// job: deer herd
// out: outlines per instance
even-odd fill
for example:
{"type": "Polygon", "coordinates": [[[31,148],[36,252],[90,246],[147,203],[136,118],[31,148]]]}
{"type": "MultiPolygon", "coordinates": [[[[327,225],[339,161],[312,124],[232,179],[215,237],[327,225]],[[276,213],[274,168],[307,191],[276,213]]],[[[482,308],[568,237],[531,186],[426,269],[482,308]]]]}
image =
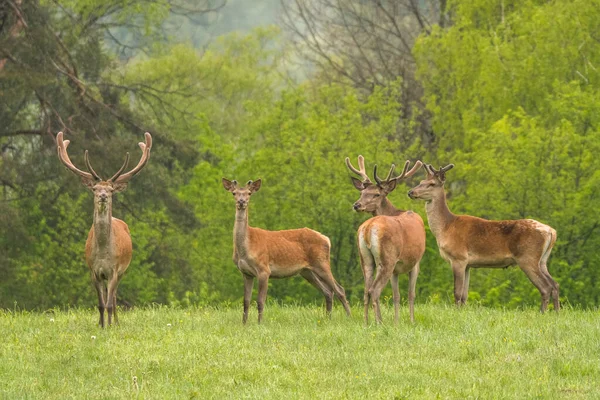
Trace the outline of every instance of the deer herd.
{"type": "MultiPolygon", "coordinates": [[[[465,305],[468,295],[470,269],[483,267],[500,268],[518,265],[541,294],[541,313],[545,312],[552,296],[555,311],[559,310],[559,286],[548,271],[547,262],[556,240],[556,230],[533,219],[493,221],[466,215],[455,215],[448,208],[445,192],[446,172],[453,168],[453,163],[437,169],[418,160],[409,171],[410,161],[406,161],[402,173],[396,177],[393,163],[385,179],[378,177],[376,164],[373,173],[374,183],[367,175],[363,156],[358,155],[358,170],[346,157],[345,162],[348,169],[360,178],[351,177],[354,187],[360,191],[360,197],[353,205],[354,211],[370,213],[373,217],[362,223],[357,232],[357,243],[364,280],[364,319],[367,324],[369,307],[373,306],[376,322],[381,324],[380,297],[389,280],[392,285],[395,323],[399,317],[399,274],[408,274],[408,295],[410,319],[414,323],[414,301],[420,262],[425,252],[426,236],[423,219],[415,212],[397,209],[387,197],[400,183],[424,167],[426,178],[408,192],[409,198],[425,201],[425,209],[431,233],[435,236],[440,254],[451,266],[454,277],[454,298],[457,306],[465,305]]],[[[243,323],[247,322],[255,277],[258,281],[258,323],[262,321],[269,279],[300,275],[324,295],[327,315],[331,314],[334,295],[341,302],[347,315],[351,313],[344,289],[335,279],[331,271],[330,258],[331,243],[327,236],[308,228],[274,231],[248,226],[249,198],[261,188],[262,180],[250,181],[243,187],[236,181],[222,178],[223,187],[233,195],[236,207],[233,235],[233,261],[244,278],[243,323]]],[[[58,159],[94,193],[94,216],[85,247],[86,259],[98,297],[99,325],[104,328],[104,313],[107,312],[108,324],[117,323],[116,302],[118,285],[132,258],[132,243],[127,223],[112,216],[112,194],[126,189],[130,179],[141,171],[149,160],[152,141],[151,133],[145,132],[145,142],[139,142],[142,155],[136,167],[125,173],[129,159],[127,152],[123,166],[110,178],[105,181],[92,169],[86,149],[84,156],[87,172],[74,166],[67,152],[69,142],[60,131],[56,138],[58,159]]]]}

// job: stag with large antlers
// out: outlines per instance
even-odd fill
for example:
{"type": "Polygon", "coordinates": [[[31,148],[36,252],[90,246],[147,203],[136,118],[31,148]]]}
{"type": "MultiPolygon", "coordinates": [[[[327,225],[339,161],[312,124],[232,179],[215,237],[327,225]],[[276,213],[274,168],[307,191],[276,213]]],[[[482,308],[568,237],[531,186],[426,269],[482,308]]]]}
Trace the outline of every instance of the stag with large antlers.
{"type": "Polygon", "coordinates": [[[436,171],[431,165],[425,165],[426,177],[420,184],[408,192],[409,197],[426,201],[426,211],[430,228],[436,238],[441,256],[451,264],[454,276],[454,291],[455,303],[460,306],[466,303],[468,295],[470,268],[488,267],[503,268],[514,265],[518,265],[540,292],[542,297],[541,308],[542,313],[546,310],[550,297],[554,299],[554,310],[559,311],[559,285],[548,272],[547,262],[556,239],[556,231],[549,226],[531,219],[492,221],[466,215],[455,215],[448,209],[444,187],[447,171],[453,168],[454,164],[450,164],[436,171]]]}
{"type": "Polygon", "coordinates": [[[261,180],[249,181],[246,186],[240,186],[235,180],[231,181],[223,178],[222,183],[225,189],[233,194],[236,204],[236,214],[233,238],[234,247],[233,261],[244,277],[244,303],[243,324],[247,321],[254,279],[258,278],[258,322],[261,324],[269,278],[286,278],[299,274],[325,295],[327,314],[330,316],[334,294],[343,305],[347,314],[350,315],[350,309],[343,288],[335,281],[330,268],[330,239],[320,233],[307,228],[277,231],[270,231],[248,226],[248,207],[251,195],[257,192],[261,186],[261,180]]]}
{"type": "Polygon", "coordinates": [[[353,210],[371,213],[374,217],[363,223],[358,230],[358,246],[363,274],[365,280],[364,299],[364,320],[368,324],[368,310],[370,301],[373,306],[377,322],[382,323],[379,300],[382,291],[390,279],[392,284],[395,319],[396,324],[399,318],[399,306],[400,296],[398,284],[399,274],[408,272],[409,278],[408,298],[409,302],[410,321],[414,323],[414,306],[416,283],[419,272],[419,263],[425,251],[425,233],[423,219],[414,212],[401,210],[394,207],[387,197],[396,187],[399,182],[415,174],[423,164],[418,160],[409,172],[410,161],[406,161],[403,171],[399,176],[393,177],[395,165],[392,165],[386,178],[382,180],[377,174],[377,166],[374,167],[375,185],[366,174],[363,156],[358,156],[359,169],[354,168],[347,157],[346,164],[349,170],[359,175],[362,179],[352,178],[353,184],[361,193],[361,197],[354,203],[353,210]]]}
{"type": "Polygon", "coordinates": [[[94,192],[94,211],[93,224],[89,232],[85,247],[86,260],[91,272],[91,278],[97,292],[99,304],[99,325],[104,328],[104,313],[106,309],[108,316],[108,325],[111,325],[113,315],[115,323],[118,323],[116,309],[117,286],[132,258],[132,244],[128,226],[124,221],[112,217],[112,194],[125,190],[130,179],[142,170],[148,161],[152,144],[151,133],[145,132],[145,143],[138,143],[142,151],[142,156],[137,166],[127,173],[123,173],[127,166],[129,159],[129,153],[126,154],[125,161],[121,168],[109,180],[104,180],[95,172],[90,163],[87,149],[85,153],[85,162],[88,172],[83,171],[74,166],[69,157],[67,150],[70,140],[63,140],[63,132],[59,132],[56,138],[59,159],[66,167],[81,178],[83,184],[94,192]]]}

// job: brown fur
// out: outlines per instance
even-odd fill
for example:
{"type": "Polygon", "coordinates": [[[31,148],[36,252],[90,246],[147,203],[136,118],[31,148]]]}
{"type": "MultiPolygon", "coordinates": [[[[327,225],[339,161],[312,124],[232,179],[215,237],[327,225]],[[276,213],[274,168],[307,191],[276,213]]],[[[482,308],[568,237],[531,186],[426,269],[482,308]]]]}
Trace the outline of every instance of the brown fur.
{"type": "MultiPolygon", "coordinates": [[[[113,217],[112,220],[112,236],[114,239],[115,268],[114,272],[119,276],[122,276],[130,264],[132,257],[132,243],[128,226],[124,221],[113,217]]],[[[93,265],[94,264],[93,251],[95,243],[94,231],[94,227],[92,226],[88,234],[85,247],[86,261],[91,272],[94,272],[93,265]]]]}
{"type": "Polygon", "coordinates": [[[353,168],[347,157],[346,164],[351,171],[361,176],[362,181],[353,177],[353,184],[362,194],[353,206],[356,211],[368,212],[375,216],[358,227],[357,241],[365,284],[364,295],[364,319],[367,324],[369,303],[372,303],[378,324],[382,322],[379,300],[382,291],[391,279],[396,323],[399,318],[399,305],[400,297],[398,285],[399,273],[409,273],[409,285],[408,292],[410,319],[414,323],[414,301],[420,261],[425,251],[425,233],[423,219],[415,212],[399,210],[387,199],[387,195],[396,188],[397,182],[414,174],[421,166],[420,161],[408,172],[409,162],[406,162],[403,173],[398,177],[392,178],[394,167],[393,165],[385,181],[381,181],[377,176],[375,167],[374,175],[378,184],[373,184],[365,172],[363,156],[359,156],[359,169],[353,168]]]}
{"type": "Polygon", "coordinates": [[[258,315],[258,323],[262,321],[264,306],[266,299],[269,278],[286,278],[299,274],[325,295],[328,316],[331,312],[334,293],[342,303],[348,316],[350,309],[346,299],[344,289],[335,281],[330,268],[330,242],[328,238],[320,233],[307,228],[277,231],[270,231],[248,226],[248,206],[251,195],[259,190],[262,181],[250,182],[244,187],[239,187],[236,181],[230,181],[223,178],[223,187],[233,194],[237,204],[234,231],[234,243],[233,261],[244,277],[244,303],[243,324],[247,322],[254,278],[258,278],[258,297],[257,301],[258,315]]]}
{"type": "Polygon", "coordinates": [[[503,268],[513,265],[518,265],[538,289],[542,297],[541,312],[545,312],[551,295],[553,297],[555,310],[559,311],[559,286],[549,273],[546,264],[556,239],[556,231],[551,227],[531,219],[517,220],[491,221],[467,215],[455,215],[448,209],[444,190],[445,174],[452,166],[436,171],[429,166],[427,178],[409,192],[409,197],[426,201],[426,210],[431,230],[436,238],[441,256],[451,263],[454,276],[454,296],[457,305],[465,304],[468,296],[470,269],[482,267],[503,268]]]}

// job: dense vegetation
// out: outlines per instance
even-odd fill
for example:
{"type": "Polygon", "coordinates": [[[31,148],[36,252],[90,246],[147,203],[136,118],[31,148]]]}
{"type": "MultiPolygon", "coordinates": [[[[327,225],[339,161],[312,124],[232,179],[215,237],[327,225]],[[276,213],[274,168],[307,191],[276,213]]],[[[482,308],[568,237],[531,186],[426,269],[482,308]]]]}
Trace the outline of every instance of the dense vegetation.
{"type": "MultiPolygon", "coordinates": [[[[72,160],[83,167],[83,149],[89,149],[94,165],[107,176],[119,167],[126,151],[139,158],[136,144],[148,129],[156,140],[149,165],[114,202],[114,215],[130,224],[134,246],[134,259],[119,289],[120,302],[137,305],[152,303],[180,305],[238,302],[242,295],[242,279],[231,261],[234,204],[219,182],[222,176],[241,181],[262,178],[263,188],[250,203],[250,224],[272,230],[308,226],[331,237],[333,273],[354,301],[362,295],[362,279],[355,243],[356,227],[369,216],[352,213],[351,206],[359,195],[350,183],[343,159],[363,154],[370,168],[419,159],[438,165],[453,162],[457,166],[447,176],[451,210],[496,219],[534,218],[555,227],[559,236],[548,267],[561,286],[562,302],[590,307],[599,305],[600,220],[594,211],[600,208],[600,36],[600,0],[551,1],[513,0],[429,1],[406,21],[400,17],[404,11],[347,0],[332,18],[352,17],[363,26],[349,42],[343,30],[355,25],[318,23],[331,28],[324,36],[306,37],[302,22],[294,26],[294,10],[285,8],[285,28],[261,27],[248,34],[229,33],[211,41],[186,34],[219,21],[241,2],[152,0],[143,2],[117,0],[11,1],[0,4],[0,307],[32,309],[95,304],[82,251],[92,219],[92,194],[58,163],[53,137],[62,129],[71,143],[72,160]],[[403,43],[410,51],[393,52],[382,43],[403,43]],[[376,30],[368,28],[379,12],[387,16],[376,30]],[[310,59],[310,68],[299,70],[296,65],[310,59]],[[331,45],[314,48],[321,39],[331,45]]],[[[539,303],[538,291],[517,268],[505,270],[476,271],[472,274],[470,300],[487,305],[516,307],[539,303]]],[[[446,302],[452,297],[452,272],[438,254],[434,237],[428,231],[428,245],[417,286],[417,301],[446,302]]],[[[288,302],[322,301],[316,291],[300,279],[271,283],[270,297],[288,302]]],[[[395,205],[424,214],[423,204],[408,200],[406,185],[389,195],[395,205]]]]}

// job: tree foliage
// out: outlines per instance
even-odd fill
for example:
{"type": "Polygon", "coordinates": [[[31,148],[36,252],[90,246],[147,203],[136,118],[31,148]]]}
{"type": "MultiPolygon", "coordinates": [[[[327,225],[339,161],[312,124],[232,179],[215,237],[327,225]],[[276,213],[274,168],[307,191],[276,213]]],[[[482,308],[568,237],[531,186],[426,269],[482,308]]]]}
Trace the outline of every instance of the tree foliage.
{"type": "MultiPolygon", "coordinates": [[[[224,4],[218,1],[22,1],[14,0],[0,4],[0,277],[0,307],[44,308],[60,305],[90,305],[95,304],[83,255],[84,242],[92,220],[92,196],[57,161],[54,138],[61,129],[71,141],[72,160],[83,167],[83,149],[89,149],[92,162],[105,175],[120,166],[126,150],[138,156],[135,145],[148,129],[156,139],[149,165],[114,202],[114,215],[130,224],[135,256],[119,291],[121,303],[140,304],[153,302],[185,305],[240,301],[243,281],[231,260],[235,208],[230,195],[221,187],[221,177],[243,181],[262,178],[263,186],[250,203],[250,225],[267,229],[314,228],[332,239],[332,271],[354,302],[362,297],[363,284],[355,241],[356,227],[369,216],[355,213],[350,208],[359,195],[350,182],[343,159],[364,154],[370,171],[376,162],[382,168],[409,160],[457,164],[447,177],[451,210],[492,219],[534,218],[555,227],[559,236],[548,267],[561,285],[562,301],[587,306],[598,304],[599,220],[592,211],[599,207],[600,99],[598,89],[600,6],[598,1],[481,0],[441,2],[303,2],[282,4],[286,29],[297,30],[291,44],[277,28],[260,28],[247,35],[235,33],[218,38],[201,50],[173,36],[173,26],[186,17],[186,27],[208,23],[224,4]],[[315,71],[299,84],[289,78],[297,60],[312,60],[315,71]],[[290,45],[300,46],[300,52],[290,52],[290,45]]],[[[510,307],[537,304],[539,293],[519,270],[475,270],[471,280],[471,300],[510,307]]],[[[417,301],[448,301],[452,294],[452,275],[430,232],[417,286],[417,301]]],[[[297,278],[271,283],[270,298],[288,301],[321,301],[321,296],[303,280],[297,278]]],[[[389,195],[395,206],[425,214],[423,205],[409,200],[405,192],[418,178],[389,195]]]]}

